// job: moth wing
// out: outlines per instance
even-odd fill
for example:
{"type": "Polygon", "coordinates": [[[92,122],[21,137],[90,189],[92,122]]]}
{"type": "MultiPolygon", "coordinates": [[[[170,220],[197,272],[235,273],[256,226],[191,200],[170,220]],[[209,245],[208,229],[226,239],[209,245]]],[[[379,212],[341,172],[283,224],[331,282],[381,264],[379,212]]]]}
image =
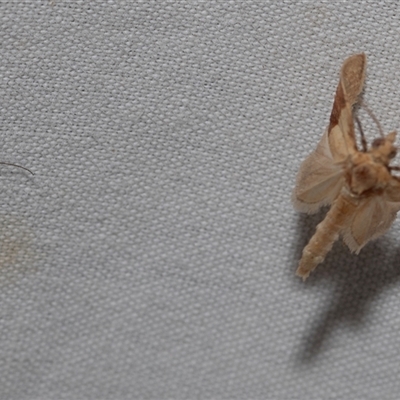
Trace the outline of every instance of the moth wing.
{"type": "Polygon", "coordinates": [[[391,202],[384,199],[383,196],[374,196],[363,201],[359,206],[350,221],[348,225],[342,232],[343,239],[352,252],[358,253],[367,242],[380,236],[388,230],[396,217],[397,212],[400,210],[400,202],[391,202]]]}
{"type": "Polygon", "coordinates": [[[362,90],[364,83],[366,63],[366,55],[362,53],[347,58],[342,65],[339,82],[332,110],[328,129],[322,138],[317,148],[303,163],[298,174],[296,186],[292,197],[295,208],[301,211],[312,213],[317,211],[321,206],[331,204],[338,195],[344,182],[342,164],[350,155],[358,151],[355,138],[352,108],[362,90]]]}
{"type": "Polygon", "coordinates": [[[365,54],[361,53],[352,56],[346,59],[341,67],[340,80],[337,89],[331,114],[328,132],[329,144],[334,160],[338,162],[343,161],[351,154],[357,151],[357,147],[354,130],[354,123],[352,109],[354,105],[357,101],[358,97],[362,90],[364,84],[366,64],[366,58],[365,54]]]}
{"type": "Polygon", "coordinates": [[[392,176],[390,181],[388,183],[387,187],[385,188],[384,195],[385,199],[390,202],[397,203],[395,202],[400,202],[400,177],[394,176],[392,176]]]}
{"type": "Polygon", "coordinates": [[[317,147],[302,163],[296,179],[296,186],[293,192],[292,201],[296,209],[303,212],[314,213],[322,206],[331,204],[339,194],[344,182],[344,172],[343,167],[339,164],[335,163],[330,149],[327,130],[320,141],[317,147]]]}

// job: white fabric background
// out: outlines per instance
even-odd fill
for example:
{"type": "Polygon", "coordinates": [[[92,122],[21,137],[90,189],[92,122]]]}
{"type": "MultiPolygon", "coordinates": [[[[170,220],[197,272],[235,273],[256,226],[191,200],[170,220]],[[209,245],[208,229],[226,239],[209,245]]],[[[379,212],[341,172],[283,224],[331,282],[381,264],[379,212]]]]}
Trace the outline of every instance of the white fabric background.
{"type": "MultiPolygon", "coordinates": [[[[305,284],[293,274],[302,249],[323,215],[301,216],[291,208],[290,195],[300,162],[315,146],[327,125],[342,60],[360,50],[369,55],[365,99],[387,131],[400,128],[400,9],[396,1],[150,1],[44,1],[0,2],[0,124],[1,139],[0,160],[18,163],[35,171],[35,177],[15,168],[0,165],[0,399],[398,399],[400,388],[400,224],[397,220],[390,232],[355,256],[340,242],[305,284]]],[[[364,113],[360,114],[369,140],[377,136],[377,128],[364,113]]]]}

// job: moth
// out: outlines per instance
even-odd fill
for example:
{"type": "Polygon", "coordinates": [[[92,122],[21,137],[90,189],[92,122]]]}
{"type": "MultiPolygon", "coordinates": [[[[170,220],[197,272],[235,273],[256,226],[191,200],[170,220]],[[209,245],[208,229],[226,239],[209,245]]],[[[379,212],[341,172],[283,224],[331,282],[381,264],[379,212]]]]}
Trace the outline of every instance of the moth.
{"type": "Polygon", "coordinates": [[[292,198],[294,206],[297,210],[308,213],[315,213],[323,206],[331,206],[324,219],[317,227],[316,231],[303,251],[296,273],[305,280],[314,269],[322,262],[336,240],[341,236],[351,251],[357,254],[368,241],[375,239],[388,230],[400,209],[400,178],[391,173],[400,168],[389,164],[397,154],[397,148],[394,144],[396,136],[394,131],[385,136],[383,133],[368,146],[360,125],[362,149],[358,148],[355,135],[354,124],[353,107],[360,102],[359,96],[363,88],[366,68],[366,56],[362,53],[347,58],[343,63],[331,113],[329,125],[316,148],[301,164],[292,198]]]}

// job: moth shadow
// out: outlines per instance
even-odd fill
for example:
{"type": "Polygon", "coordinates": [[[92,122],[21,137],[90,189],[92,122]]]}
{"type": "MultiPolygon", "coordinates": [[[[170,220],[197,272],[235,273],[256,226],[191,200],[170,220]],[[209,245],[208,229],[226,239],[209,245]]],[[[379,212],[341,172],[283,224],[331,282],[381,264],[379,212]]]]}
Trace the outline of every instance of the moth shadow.
{"type": "MultiPolygon", "coordinates": [[[[333,283],[333,290],[329,298],[322,302],[320,311],[303,336],[296,357],[297,362],[302,364],[312,362],[322,351],[326,350],[330,335],[338,325],[344,324],[353,329],[361,326],[365,323],[367,314],[373,301],[385,288],[395,285],[400,278],[400,248],[394,249],[388,238],[384,236],[366,245],[361,251],[359,255],[352,254],[347,247],[340,241],[336,243],[324,262],[318,266],[304,284],[299,278],[299,284],[308,286],[310,290],[320,290],[322,285],[325,287],[333,283]]],[[[295,246],[295,260],[293,270],[293,275],[303,248],[315,231],[317,223],[325,217],[325,211],[312,215],[300,215],[298,223],[299,227],[298,232],[300,237],[295,246]]]]}

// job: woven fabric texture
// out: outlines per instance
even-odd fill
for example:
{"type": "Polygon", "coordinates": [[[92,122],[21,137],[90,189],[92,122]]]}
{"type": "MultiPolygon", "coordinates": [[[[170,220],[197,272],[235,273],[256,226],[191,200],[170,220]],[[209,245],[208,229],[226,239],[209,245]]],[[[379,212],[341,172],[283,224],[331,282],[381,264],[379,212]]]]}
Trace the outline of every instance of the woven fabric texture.
{"type": "MultiPolygon", "coordinates": [[[[300,253],[325,213],[310,216],[297,214],[289,201],[301,160],[314,148],[327,125],[342,62],[349,55],[363,51],[369,56],[364,99],[387,131],[400,128],[400,56],[399,3],[392,1],[212,1],[34,0],[0,3],[0,128],[1,138],[0,161],[15,163],[31,169],[35,173],[0,164],[0,399],[57,399],[398,399],[400,391],[400,225],[397,220],[385,236],[367,246],[356,257],[340,241],[305,284],[294,275],[300,253]]],[[[365,112],[359,112],[368,140],[378,136],[377,128],[365,112]]]]}

